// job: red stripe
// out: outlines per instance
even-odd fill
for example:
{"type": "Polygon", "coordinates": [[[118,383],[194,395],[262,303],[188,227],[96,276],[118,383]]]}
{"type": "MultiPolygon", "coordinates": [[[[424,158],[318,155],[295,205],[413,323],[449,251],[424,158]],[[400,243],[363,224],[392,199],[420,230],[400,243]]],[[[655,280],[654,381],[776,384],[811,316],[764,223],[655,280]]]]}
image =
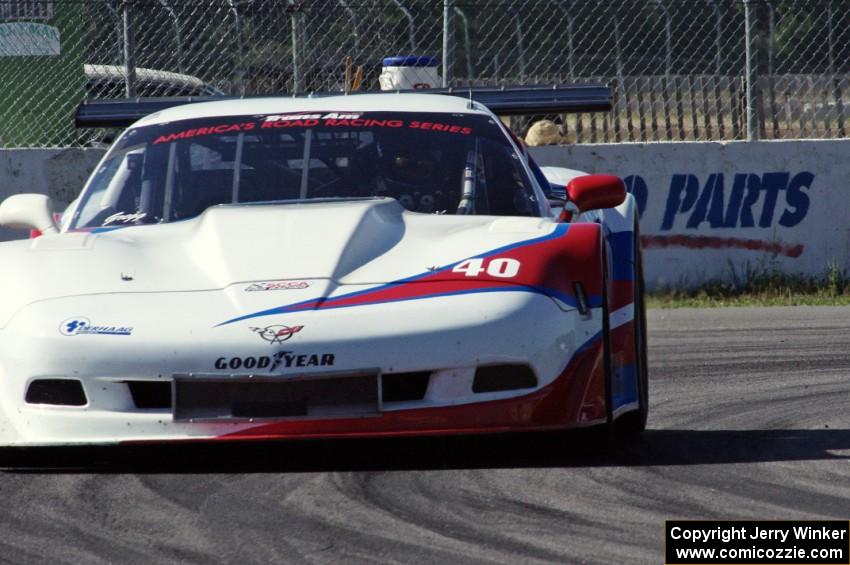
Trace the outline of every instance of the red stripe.
{"type": "Polygon", "coordinates": [[[488,254],[482,258],[482,266],[485,270],[490,260],[497,258],[513,259],[519,262],[520,268],[515,277],[492,276],[485,271],[469,275],[465,272],[455,272],[451,269],[444,269],[418,278],[392,283],[372,290],[338,298],[322,299],[292,306],[292,311],[353,306],[442,295],[455,293],[505,289],[505,285],[550,289],[562,296],[574,300],[573,282],[581,281],[585,288],[585,292],[592,296],[601,296],[601,281],[599,259],[599,227],[595,224],[577,224],[571,226],[563,236],[488,254]]]}
{"type": "Polygon", "coordinates": [[[333,300],[326,304],[331,307],[341,307],[410,299],[464,292],[473,292],[478,290],[501,289],[512,285],[504,281],[482,280],[431,280],[427,277],[411,283],[403,283],[393,284],[375,291],[333,300]]]}
{"type": "Polygon", "coordinates": [[[611,343],[613,354],[613,361],[615,368],[636,364],[635,345],[635,322],[631,321],[612,330],[611,335],[611,343]]]}
{"type": "Polygon", "coordinates": [[[725,238],[710,236],[686,235],[645,235],[640,237],[644,248],[654,248],[683,247],[693,249],[718,249],[733,248],[766,252],[783,255],[793,258],[800,257],[805,247],[801,244],[784,244],[779,242],[736,238],[725,238]]]}
{"type": "Polygon", "coordinates": [[[634,281],[610,281],[609,285],[609,312],[613,312],[634,302],[634,281]]]}

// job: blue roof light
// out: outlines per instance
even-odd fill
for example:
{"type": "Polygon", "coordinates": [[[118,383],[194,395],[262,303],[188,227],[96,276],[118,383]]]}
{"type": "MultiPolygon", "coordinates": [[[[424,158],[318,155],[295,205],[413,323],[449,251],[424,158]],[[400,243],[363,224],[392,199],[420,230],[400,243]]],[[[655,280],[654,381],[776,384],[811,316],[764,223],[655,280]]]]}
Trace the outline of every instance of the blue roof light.
{"type": "Polygon", "coordinates": [[[410,56],[394,56],[384,58],[382,62],[384,67],[436,67],[439,63],[437,57],[409,55],[410,56]]]}

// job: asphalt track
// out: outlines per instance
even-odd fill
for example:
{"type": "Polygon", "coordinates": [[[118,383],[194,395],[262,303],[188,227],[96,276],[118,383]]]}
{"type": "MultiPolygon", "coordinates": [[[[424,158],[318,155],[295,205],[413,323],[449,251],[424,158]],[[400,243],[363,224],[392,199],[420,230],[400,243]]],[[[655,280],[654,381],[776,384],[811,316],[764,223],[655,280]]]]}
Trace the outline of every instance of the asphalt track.
{"type": "Polygon", "coordinates": [[[309,442],[275,445],[21,451],[0,451],[0,463],[9,470],[0,476],[0,563],[317,563],[360,562],[429,563],[662,563],[663,522],[672,518],[735,519],[850,518],[850,308],[793,308],[650,311],[651,428],[637,444],[613,446],[594,434],[377,441],[309,442]]]}

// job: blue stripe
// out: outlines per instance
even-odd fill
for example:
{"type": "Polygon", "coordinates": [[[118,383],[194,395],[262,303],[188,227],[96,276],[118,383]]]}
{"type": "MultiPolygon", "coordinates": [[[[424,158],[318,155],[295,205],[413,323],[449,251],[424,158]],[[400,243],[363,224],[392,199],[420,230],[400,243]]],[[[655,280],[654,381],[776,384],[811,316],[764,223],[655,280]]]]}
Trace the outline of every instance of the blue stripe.
{"type": "Polygon", "coordinates": [[[123,229],[131,226],[116,226],[112,227],[100,227],[92,230],[88,233],[94,234],[98,234],[110,232],[118,230],[123,229]]]}
{"type": "Polygon", "coordinates": [[[627,365],[618,368],[615,372],[612,384],[613,388],[613,410],[617,410],[619,407],[633,403],[638,402],[637,385],[637,365],[627,365]]]}
{"type": "Polygon", "coordinates": [[[634,280],[634,232],[630,231],[623,232],[609,233],[606,237],[611,249],[612,277],[612,281],[630,281],[634,280]]]}
{"type": "MultiPolygon", "coordinates": [[[[459,295],[504,292],[526,292],[534,294],[544,294],[536,292],[533,288],[525,286],[507,285],[502,287],[479,288],[449,292],[429,294],[403,298],[390,298],[371,301],[365,304],[348,304],[320,306],[322,310],[327,310],[379,304],[402,302],[432,298],[439,298],[459,295]]],[[[259,312],[230,320],[219,325],[225,325],[247,319],[268,315],[295,312],[291,307],[281,307],[259,312]]]]}
{"type": "MultiPolygon", "coordinates": [[[[505,292],[524,292],[546,296],[550,298],[556,298],[572,308],[578,307],[575,298],[546,289],[522,285],[514,285],[506,284],[500,287],[477,288],[448,292],[419,295],[405,298],[393,298],[378,300],[374,300],[364,304],[357,304],[325,305],[329,300],[312,300],[307,302],[319,302],[313,309],[326,310],[395,302],[401,302],[424,299],[470,294],[505,292]]],[[[299,311],[297,307],[301,304],[277,307],[236,318],[219,324],[215,327],[245,320],[269,315],[291,313],[299,311]]],[[[600,307],[602,303],[602,296],[594,295],[587,298],[591,307],[600,307]]],[[[346,299],[357,293],[345,295],[346,299]]]]}

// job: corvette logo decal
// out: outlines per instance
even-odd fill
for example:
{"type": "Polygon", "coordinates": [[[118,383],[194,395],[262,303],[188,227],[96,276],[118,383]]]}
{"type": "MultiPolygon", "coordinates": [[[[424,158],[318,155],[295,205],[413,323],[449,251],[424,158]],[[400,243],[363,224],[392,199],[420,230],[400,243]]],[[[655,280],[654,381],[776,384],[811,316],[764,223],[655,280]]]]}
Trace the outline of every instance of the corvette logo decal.
{"type": "Polygon", "coordinates": [[[283,325],[272,325],[264,327],[251,327],[250,330],[256,333],[264,340],[271,344],[282,343],[288,340],[296,333],[300,332],[304,326],[293,326],[291,327],[283,325]]]}

